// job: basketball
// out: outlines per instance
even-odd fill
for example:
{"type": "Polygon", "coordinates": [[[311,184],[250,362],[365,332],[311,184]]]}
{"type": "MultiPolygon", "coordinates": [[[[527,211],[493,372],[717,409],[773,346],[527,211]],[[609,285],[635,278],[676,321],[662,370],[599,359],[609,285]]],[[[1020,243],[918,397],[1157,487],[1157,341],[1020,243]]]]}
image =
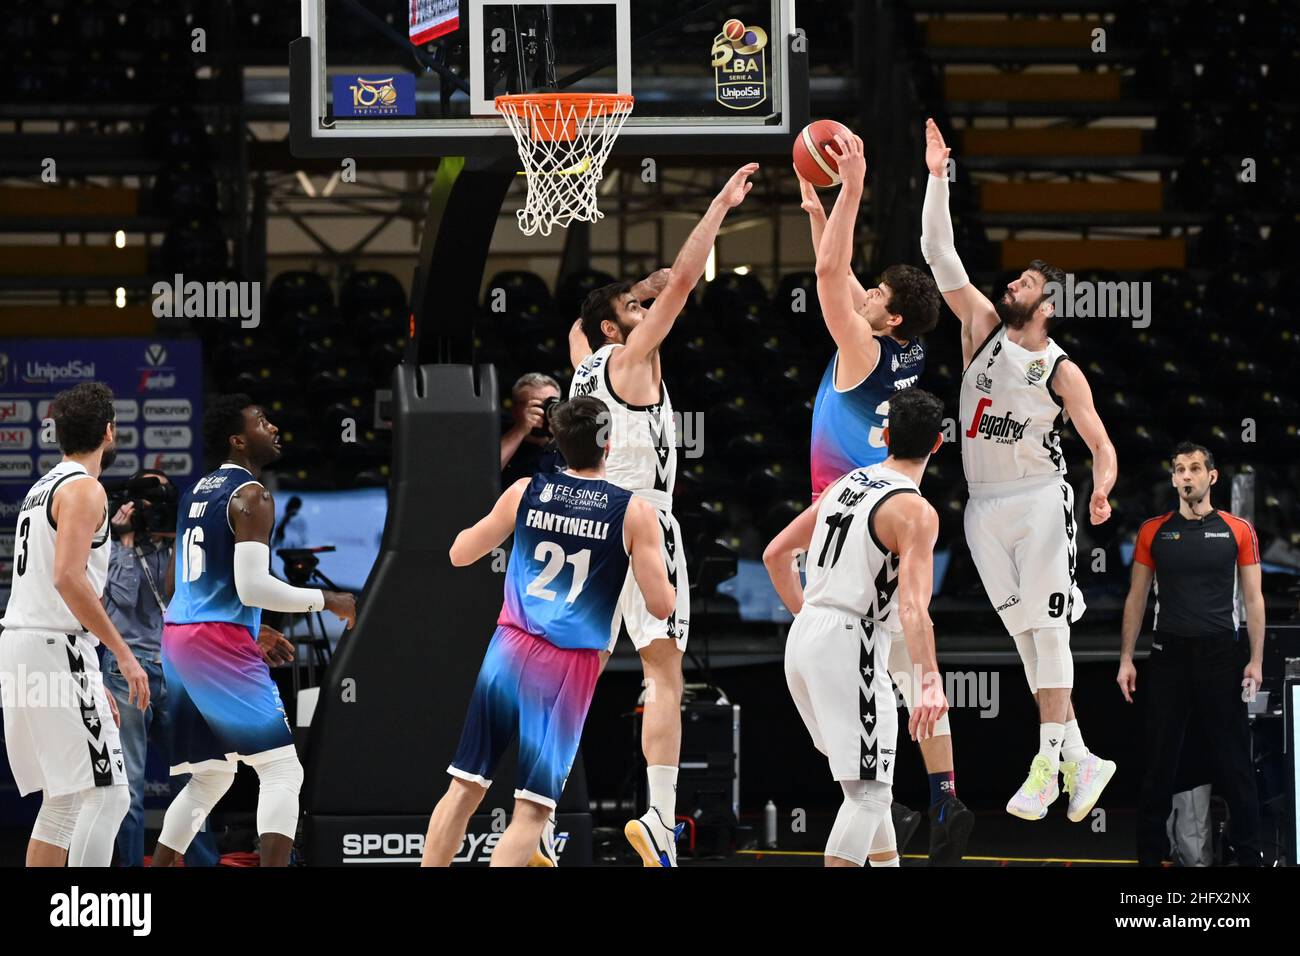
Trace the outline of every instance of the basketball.
{"type": "Polygon", "coordinates": [[[816,120],[803,129],[794,143],[793,152],[794,165],[801,176],[818,188],[825,188],[840,184],[840,179],[833,149],[827,147],[835,147],[834,138],[837,134],[846,138],[853,135],[847,127],[833,120],[816,120]]]}
{"type": "Polygon", "coordinates": [[[723,24],[723,34],[730,40],[734,42],[738,42],[744,38],[746,31],[743,22],[737,19],[730,19],[723,24]]]}

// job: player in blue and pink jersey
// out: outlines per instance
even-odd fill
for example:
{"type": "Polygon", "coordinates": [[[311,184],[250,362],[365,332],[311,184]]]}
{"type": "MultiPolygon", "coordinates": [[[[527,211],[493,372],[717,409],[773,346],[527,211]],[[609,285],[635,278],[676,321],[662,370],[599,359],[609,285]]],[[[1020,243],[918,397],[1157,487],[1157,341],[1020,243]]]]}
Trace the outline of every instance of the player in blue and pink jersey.
{"type": "Polygon", "coordinates": [[[484,557],[513,533],[515,539],[507,569],[503,606],[472,695],[460,743],[448,769],[451,785],[432,813],[422,858],[425,866],[448,866],[463,840],[468,822],[487,792],[501,755],[517,733],[519,748],[514,814],[491,857],[492,866],[524,866],[530,861],[569,775],[600,668],[600,655],[608,645],[629,566],[652,614],[664,619],[672,612],[676,597],[661,556],[659,524],[653,507],[604,479],[609,412],[600,400],[581,396],[553,408],[549,424],[569,469],[518,480],[503,493],[489,515],[458,535],[449,552],[453,565],[466,566],[484,557]]]}
{"type": "MultiPolygon", "coordinates": [[[[940,296],[936,282],[922,270],[906,265],[888,266],[876,288],[865,289],[851,268],[855,224],[862,195],[866,164],[860,137],[837,137],[834,151],[843,185],[828,221],[812,185],[800,179],[804,209],[809,213],[817,256],[817,288],[824,319],[837,347],[822,379],[814,405],[811,440],[811,476],[813,501],[844,474],[882,462],[888,454],[883,435],[888,422],[889,401],[897,392],[916,384],[924,369],[925,351],[920,337],[938,324],[940,296]]],[[[930,783],[930,865],[954,865],[961,860],[974,817],[957,797],[950,726],[945,714],[930,737],[919,743],[930,783]]],[[[901,689],[910,711],[916,683],[910,658],[901,654],[890,665],[891,677],[901,689]]],[[[913,814],[900,805],[895,806],[902,827],[913,814]]],[[[873,859],[888,859],[888,853],[873,854],[873,859]]]]}
{"type": "Polygon", "coordinates": [[[355,622],[355,598],[349,593],[292,587],[270,575],[269,541],[274,521],[274,501],[260,482],[261,470],[281,455],[278,431],[247,395],[219,396],[204,413],[204,437],[208,452],[223,464],[190,487],[179,504],[176,537],[175,592],[165,614],[162,642],[163,667],[174,737],[172,774],[191,773],[190,780],[168,807],[152,862],[154,866],[175,865],[214,806],[233,783],[239,760],[251,765],[260,777],[257,821],[263,866],[287,866],[297,828],[303,772],[277,687],[271,677],[265,658],[288,659],[291,646],[275,631],[261,626],[262,609],[297,612],[328,610],[350,624],[355,622]]]}
{"type": "Polygon", "coordinates": [[[939,294],[933,279],[924,271],[908,265],[888,266],[876,287],[867,290],[852,272],[853,232],[866,171],[859,137],[853,143],[845,142],[847,170],[841,168],[842,189],[829,222],[813,186],[801,177],[802,208],[810,214],[813,242],[817,252],[818,289],[824,320],[837,346],[818,388],[813,411],[811,441],[811,480],[813,501],[843,474],[884,461],[888,453],[881,434],[888,422],[888,399],[897,391],[915,385],[924,370],[925,350],[919,336],[935,328],[939,315],[939,294]],[[826,308],[824,288],[828,282],[848,284],[853,307],[840,313],[826,308]]]}

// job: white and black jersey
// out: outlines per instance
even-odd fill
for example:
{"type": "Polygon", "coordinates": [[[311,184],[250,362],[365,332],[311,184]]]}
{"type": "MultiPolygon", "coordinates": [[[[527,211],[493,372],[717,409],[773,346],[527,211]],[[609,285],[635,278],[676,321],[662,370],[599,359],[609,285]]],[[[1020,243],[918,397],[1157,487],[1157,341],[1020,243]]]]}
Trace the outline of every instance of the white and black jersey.
{"type": "Polygon", "coordinates": [[[1065,419],[1063,404],[1051,388],[1052,380],[1067,354],[1050,339],[1044,351],[1030,352],[1008,339],[1004,327],[999,326],[975,353],[961,380],[960,405],[963,468],[973,495],[979,490],[994,492],[1014,491],[1014,482],[1067,473],[1060,446],[1059,428],[1065,419]]]}
{"type": "Polygon", "coordinates": [[[916,484],[905,476],[880,464],[850,472],[831,485],[819,499],[817,521],[806,563],[805,603],[895,628],[895,600],[898,577],[898,557],[880,543],[873,527],[874,512],[882,503],[898,493],[920,494],[916,484]]]}
{"type": "MultiPolygon", "coordinates": [[[[62,486],[72,481],[93,479],[81,464],[63,460],[34,484],[21,504],[15,531],[11,592],[5,615],[0,624],[7,630],[41,630],[69,634],[86,632],[54,587],[55,543],[57,528],[52,509],[55,492],[62,486]]],[[[110,554],[108,514],[106,510],[102,522],[93,539],[86,570],[92,588],[97,596],[102,596],[106,582],[110,554]]]]}
{"type": "Polygon", "coordinates": [[[672,406],[665,384],[660,382],[660,401],[651,405],[633,405],[623,400],[612,387],[609,374],[610,361],[615,349],[624,348],[619,344],[608,344],[587,357],[576,370],[569,391],[569,398],[592,396],[604,402],[610,413],[610,450],[606,463],[606,480],[644,497],[661,510],[670,510],[677,468],[677,438],[672,406]]]}
{"type": "Polygon", "coordinates": [[[791,696],[816,746],[827,758],[832,777],[837,780],[871,780],[892,784],[898,727],[896,703],[888,665],[895,645],[903,641],[896,615],[899,558],[879,541],[872,522],[878,507],[896,494],[920,494],[914,481],[880,463],[848,473],[824,490],[817,505],[817,524],[806,559],[805,602],[788,632],[784,667],[791,696]]]}

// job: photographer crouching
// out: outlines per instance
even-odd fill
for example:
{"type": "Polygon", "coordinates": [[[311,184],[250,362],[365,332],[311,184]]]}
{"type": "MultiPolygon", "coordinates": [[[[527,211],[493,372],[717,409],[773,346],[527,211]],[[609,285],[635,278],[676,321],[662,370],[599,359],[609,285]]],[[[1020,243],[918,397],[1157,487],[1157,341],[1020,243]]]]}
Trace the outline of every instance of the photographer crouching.
{"type": "MultiPolygon", "coordinates": [[[[104,598],[106,611],[150,679],[150,703],[145,712],[127,704],[128,686],[112,656],[103,661],[104,684],[119,706],[121,743],[130,787],[130,808],[120,827],[116,843],[118,862],[120,866],[143,866],[144,822],[143,805],[147,748],[153,745],[169,765],[171,740],[166,691],[161,660],[161,640],[165,608],[174,591],[175,572],[174,547],[179,495],[175,485],[161,471],[141,470],[108,497],[113,539],[104,598]]],[[[200,832],[192,842],[184,858],[187,866],[215,866],[220,862],[215,840],[209,832],[200,832]]],[[[292,645],[276,630],[263,626],[258,642],[268,663],[292,660],[292,645]]],[[[182,787],[187,778],[179,776],[173,786],[182,787]]]]}

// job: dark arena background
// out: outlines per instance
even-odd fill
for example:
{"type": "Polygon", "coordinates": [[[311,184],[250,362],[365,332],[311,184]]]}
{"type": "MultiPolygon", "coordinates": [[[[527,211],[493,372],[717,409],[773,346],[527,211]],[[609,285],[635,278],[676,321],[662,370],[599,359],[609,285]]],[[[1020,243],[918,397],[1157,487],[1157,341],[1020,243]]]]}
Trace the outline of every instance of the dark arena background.
{"type": "MultiPolygon", "coordinates": [[[[283,453],[262,476],[276,503],[271,572],[290,583],[355,592],[359,618],[346,634],[333,615],[267,614],[294,645],[295,661],[271,666],[306,774],[286,893],[321,868],[416,899],[398,871],[417,863],[501,602],[510,543],[466,569],[448,563],[450,543],[540,459],[513,384],[528,372],[549,376],[569,394],[569,332],[589,291],[666,269],[729,175],[753,160],[752,191],[723,221],[699,280],[659,353],[677,417],[676,513],[689,569],[691,608],[676,805],[681,868],[818,868],[842,798],[788,691],[783,658],[791,621],[762,564],[766,544],[810,504],[810,425],[820,381],[836,349],[819,307],[816,256],[790,150],[811,120],[835,119],[863,138],[867,167],[851,265],[867,288],[894,262],[929,270],[920,247],[928,117],[946,137],[953,241],[971,282],[994,302],[1035,258],[1066,271],[1065,312],[1049,333],[1085,374],[1119,463],[1106,523],[1088,522],[1094,455],[1067,420],[1059,437],[1075,499],[1077,579],[1088,609],[1071,630],[1075,707],[1089,747],[1119,769],[1085,821],[1067,822],[1063,798],[1037,823],[1005,812],[1033,751],[1038,717],[1017,652],[984,590],[963,529],[961,322],[943,305],[918,384],[945,403],[944,443],[927,464],[921,491],[940,516],[930,613],[949,703],[958,793],[976,819],[963,862],[924,886],[863,874],[860,892],[956,894],[968,900],[1059,894],[1016,871],[1088,867],[1096,927],[1131,915],[1266,923],[1266,900],[1287,883],[1224,869],[1208,882],[1176,870],[1233,865],[1232,815],[1214,759],[1223,729],[1194,711],[1179,756],[1180,824],[1198,831],[1195,860],[1171,846],[1162,871],[1137,868],[1138,803],[1146,763],[1153,594],[1137,644],[1138,689],[1129,704],[1118,686],[1122,617],[1140,525],[1180,506],[1169,463],[1180,440],[1208,447],[1218,471],[1212,502],[1255,527],[1266,618],[1259,694],[1245,704],[1264,866],[1296,865],[1296,727],[1300,725],[1300,267],[1300,5],[1284,0],[748,0],[620,0],[525,5],[481,0],[20,0],[5,7],[0,60],[0,607],[7,601],[19,544],[15,525],[29,487],[61,458],[48,418],[53,395],[83,381],[105,382],[116,394],[119,459],[102,477],[112,510],[140,495],[127,480],[140,469],[163,471],[182,493],[209,471],[200,423],[216,394],[246,392],[279,430],[283,453]],[[492,105],[499,93],[633,94],[632,113],[611,144],[559,141],[559,165],[541,170],[528,120],[513,132],[492,105]],[[523,232],[520,209],[583,187],[600,216],[523,232]],[[1120,893],[1166,894],[1158,906],[1121,901],[1120,893]]],[[[560,870],[641,866],[622,828],[647,805],[641,660],[624,637],[600,677],[556,823],[560,870]]],[[[931,790],[917,748],[900,728],[893,795],[903,868],[928,867],[931,790]]],[[[207,844],[223,869],[258,865],[257,776],[244,766],[209,819],[207,844]]],[[[511,750],[455,858],[455,869],[486,866],[512,809],[515,773],[511,750]]],[[[41,796],[22,796],[0,760],[0,865],[21,868],[41,796]]],[[[173,795],[163,741],[150,741],[139,822],[148,858],[173,795]]],[[[115,869],[80,881],[83,888],[158,893],[157,917],[187,879],[159,884],[115,869]]],[[[230,875],[193,877],[224,900],[248,892],[230,875]]],[[[62,880],[31,883],[37,925],[62,880]]],[[[828,214],[840,191],[817,190],[828,214]]]]}

